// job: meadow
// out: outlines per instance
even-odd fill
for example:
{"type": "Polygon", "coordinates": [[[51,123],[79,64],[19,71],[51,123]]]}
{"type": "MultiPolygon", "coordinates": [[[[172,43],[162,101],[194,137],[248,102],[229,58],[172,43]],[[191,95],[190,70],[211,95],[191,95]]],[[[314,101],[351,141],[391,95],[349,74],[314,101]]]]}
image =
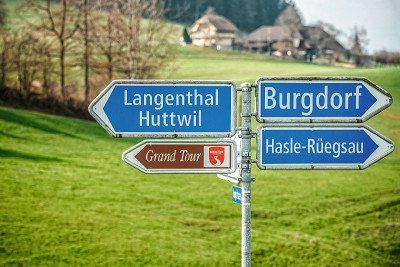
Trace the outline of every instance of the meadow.
{"type": "MultiPolygon", "coordinates": [[[[113,139],[95,122],[74,119],[31,111],[13,109],[0,102],[0,265],[84,265],[133,266],[137,265],[186,266],[240,266],[241,207],[231,202],[231,185],[213,175],[143,174],[122,162],[121,153],[141,140],[137,139],[113,139]]],[[[253,164],[252,176],[256,178],[253,188],[252,209],[252,263],[256,266],[286,265],[335,266],[400,266],[400,155],[397,148],[391,155],[363,171],[261,171],[253,164]]],[[[189,47],[180,47],[172,69],[159,72],[158,79],[231,80],[237,83],[253,82],[260,76],[355,76],[368,78],[391,93],[394,99],[393,105],[366,123],[398,144],[400,140],[400,66],[376,68],[345,68],[310,64],[289,60],[276,59],[245,52],[220,51],[189,47]]],[[[17,28],[27,17],[11,17],[8,23],[17,28]]],[[[15,9],[20,1],[9,0],[6,7],[15,9]]],[[[27,19],[38,19],[34,14],[27,19]]],[[[256,148],[253,142],[253,156],[256,148]]],[[[258,125],[254,120],[253,129],[258,125]]]]}
{"type": "MultiPolygon", "coordinates": [[[[140,140],[136,139],[113,139],[96,123],[1,106],[0,114],[0,265],[155,265],[236,266],[240,264],[241,207],[231,202],[231,185],[213,175],[150,175],[141,173],[122,162],[121,153],[140,140]]],[[[397,149],[391,155],[363,171],[262,171],[253,166],[253,175],[256,179],[253,188],[252,211],[252,261],[255,266],[270,265],[328,265],[333,266],[400,265],[400,156],[397,149]]],[[[221,52],[200,48],[184,47],[179,49],[175,72],[161,73],[159,78],[180,79],[231,79],[237,83],[254,81],[261,75],[339,75],[367,77],[390,92],[394,98],[394,105],[366,123],[399,144],[400,139],[400,67],[390,67],[371,69],[348,69],[267,58],[260,55],[237,52],[221,52]]]]}

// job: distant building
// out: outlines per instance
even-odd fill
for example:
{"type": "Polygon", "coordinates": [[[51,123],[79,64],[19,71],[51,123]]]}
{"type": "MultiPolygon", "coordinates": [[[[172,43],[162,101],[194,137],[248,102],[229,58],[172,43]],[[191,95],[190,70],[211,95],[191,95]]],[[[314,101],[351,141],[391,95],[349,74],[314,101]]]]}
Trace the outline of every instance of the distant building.
{"type": "MultiPolygon", "coordinates": [[[[303,26],[300,31],[305,41],[303,46],[306,52],[306,56],[309,57],[316,56],[328,59],[332,62],[332,61],[343,60],[346,53],[346,50],[340,42],[336,40],[336,38],[328,33],[320,26],[303,26]]],[[[311,57],[307,59],[311,61],[311,57]]]]}
{"type": "Polygon", "coordinates": [[[303,38],[299,31],[295,28],[288,26],[279,26],[262,26],[257,29],[251,33],[247,37],[244,45],[247,49],[255,51],[271,53],[275,51],[285,54],[297,52],[303,39],[303,38]]]}
{"type": "Polygon", "coordinates": [[[304,26],[300,15],[295,6],[292,4],[285,8],[275,20],[275,25],[271,26],[262,26],[249,34],[245,40],[244,47],[249,50],[257,51],[271,54],[292,56],[296,58],[311,60],[316,57],[326,58],[330,62],[335,61],[344,56],[346,49],[337,41],[335,37],[330,35],[320,26],[304,26]]]}
{"type": "Polygon", "coordinates": [[[201,18],[196,21],[189,29],[190,36],[193,44],[198,46],[215,47],[219,49],[229,49],[233,46],[238,30],[235,24],[228,19],[222,16],[215,13],[214,9],[209,7],[201,18]]]}
{"type": "Polygon", "coordinates": [[[293,27],[299,29],[303,26],[302,21],[302,19],[299,13],[294,4],[290,4],[280,13],[276,19],[274,24],[278,26],[288,26],[293,27]]]}

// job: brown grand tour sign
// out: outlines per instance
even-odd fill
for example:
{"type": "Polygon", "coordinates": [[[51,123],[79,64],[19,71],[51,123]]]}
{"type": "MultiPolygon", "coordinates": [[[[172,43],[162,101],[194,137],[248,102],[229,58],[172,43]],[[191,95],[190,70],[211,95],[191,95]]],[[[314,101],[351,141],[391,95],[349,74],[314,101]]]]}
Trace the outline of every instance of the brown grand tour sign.
{"type": "Polygon", "coordinates": [[[235,169],[234,144],[231,140],[225,141],[185,141],[167,140],[163,141],[157,140],[146,140],[126,151],[123,155],[123,160],[127,163],[146,173],[166,173],[175,172],[186,173],[198,172],[209,173],[232,173],[235,169]]]}

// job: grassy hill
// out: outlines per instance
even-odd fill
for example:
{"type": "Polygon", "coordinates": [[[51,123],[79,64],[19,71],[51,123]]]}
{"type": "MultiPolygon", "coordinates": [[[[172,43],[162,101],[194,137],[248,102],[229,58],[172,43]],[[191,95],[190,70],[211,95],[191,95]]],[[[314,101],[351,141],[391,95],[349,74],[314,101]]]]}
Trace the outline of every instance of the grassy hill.
{"type": "MultiPolygon", "coordinates": [[[[217,179],[215,175],[146,175],[126,165],[120,158],[123,151],[139,141],[135,139],[113,139],[96,123],[0,107],[0,265],[52,265],[56,264],[85,265],[240,265],[240,242],[241,210],[239,205],[231,203],[231,187],[227,182],[217,179]]],[[[253,258],[254,265],[400,265],[400,156],[397,149],[391,155],[364,171],[261,171],[253,166],[253,175],[255,179],[252,212],[253,258]]],[[[166,73],[159,76],[178,79],[231,79],[236,82],[253,81],[260,75],[344,75],[365,76],[389,91],[394,96],[394,105],[367,123],[398,144],[400,140],[400,67],[373,69],[347,69],[268,59],[254,54],[216,51],[193,48],[181,48],[174,73],[166,73]]]]}

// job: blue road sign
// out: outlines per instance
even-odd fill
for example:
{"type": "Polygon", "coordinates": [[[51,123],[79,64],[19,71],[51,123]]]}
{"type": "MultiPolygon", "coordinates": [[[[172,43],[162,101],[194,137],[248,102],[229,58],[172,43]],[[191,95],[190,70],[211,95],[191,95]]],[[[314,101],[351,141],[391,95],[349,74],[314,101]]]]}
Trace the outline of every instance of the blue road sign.
{"type": "Polygon", "coordinates": [[[339,78],[335,77],[319,78],[292,78],[273,77],[269,78],[261,78],[257,80],[257,120],[261,122],[362,122],[367,120],[392,104],[392,100],[391,95],[379,87],[368,80],[363,78],[339,78]]]}
{"type": "Polygon", "coordinates": [[[394,150],[394,145],[392,141],[367,126],[354,124],[332,125],[317,126],[313,125],[296,125],[292,126],[271,124],[273,125],[261,125],[258,129],[258,149],[257,153],[258,165],[261,169],[364,169],[389,154],[394,150]]]}
{"type": "Polygon", "coordinates": [[[242,204],[242,188],[238,186],[232,186],[232,201],[235,203],[242,204]]]}
{"type": "Polygon", "coordinates": [[[114,137],[222,137],[233,136],[236,128],[236,91],[235,86],[232,82],[222,81],[143,81],[114,81],[89,105],[89,113],[114,137]]]}

